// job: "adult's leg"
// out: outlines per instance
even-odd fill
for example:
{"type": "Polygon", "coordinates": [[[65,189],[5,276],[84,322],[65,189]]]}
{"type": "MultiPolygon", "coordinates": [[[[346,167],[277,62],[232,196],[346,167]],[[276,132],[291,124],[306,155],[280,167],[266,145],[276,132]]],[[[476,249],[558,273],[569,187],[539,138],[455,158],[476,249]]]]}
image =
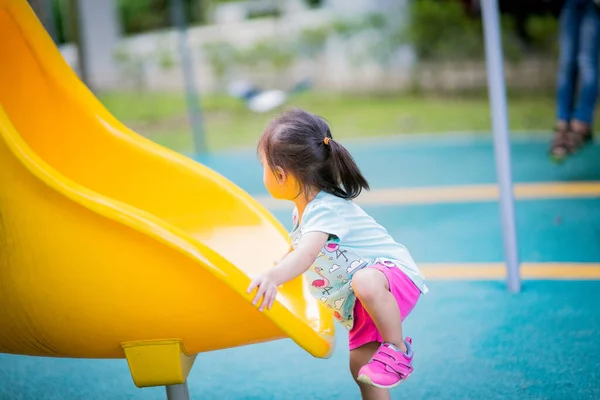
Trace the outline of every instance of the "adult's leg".
{"type": "Polygon", "coordinates": [[[557,81],[557,120],[563,122],[569,122],[571,118],[574,94],[576,86],[577,70],[577,56],[579,48],[579,27],[582,17],[582,12],[578,5],[578,0],[566,0],[560,15],[559,24],[560,29],[559,42],[560,53],[559,56],[559,65],[557,81]]]}
{"type": "Polygon", "coordinates": [[[588,0],[582,11],[582,15],[579,32],[579,42],[577,59],[580,88],[578,99],[575,110],[572,117],[579,123],[585,124],[588,128],[592,126],[594,111],[598,94],[598,55],[600,44],[600,12],[592,0],[588,0]]]}
{"type": "Polygon", "coordinates": [[[582,13],[579,4],[580,0],[566,0],[561,11],[559,21],[559,64],[557,80],[556,105],[556,118],[555,135],[553,139],[550,151],[553,157],[560,159],[564,158],[573,148],[574,144],[571,140],[569,132],[569,124],[571,119],[576,85],[577,73],[577,56],[579,48],[579,29],[582,13]]]}

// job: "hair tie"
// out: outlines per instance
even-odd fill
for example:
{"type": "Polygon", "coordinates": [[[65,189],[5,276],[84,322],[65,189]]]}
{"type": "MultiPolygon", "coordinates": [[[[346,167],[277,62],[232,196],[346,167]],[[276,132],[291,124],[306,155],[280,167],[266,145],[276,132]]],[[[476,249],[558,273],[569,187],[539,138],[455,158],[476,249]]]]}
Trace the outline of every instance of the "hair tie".
{"type": "Polygon", "coordinates": [[[323,141],[325,145],[329,145],[331,138],[326,136],[323,141]]]}

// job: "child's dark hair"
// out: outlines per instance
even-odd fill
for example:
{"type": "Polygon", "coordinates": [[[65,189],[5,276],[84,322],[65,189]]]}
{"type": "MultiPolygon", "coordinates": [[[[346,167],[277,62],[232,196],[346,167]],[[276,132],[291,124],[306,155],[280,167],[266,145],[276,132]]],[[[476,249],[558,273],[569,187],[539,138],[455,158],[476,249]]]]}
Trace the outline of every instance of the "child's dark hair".
{"type": "Polygon", "coordinates": [[[363,188],[369,191],[369,185],[349,152],[340,144],[333,140],[328,124],[322,118],[300,109],[291,109],[272,119],[261,136],[258,146],[258,151],[263,153],[269,167],[273,170],[278,167],[290,172],[299,180],[307,195],[310,188],[314,187],[339,197],[347,199],[354,199],[360,194],[363,188]]]}

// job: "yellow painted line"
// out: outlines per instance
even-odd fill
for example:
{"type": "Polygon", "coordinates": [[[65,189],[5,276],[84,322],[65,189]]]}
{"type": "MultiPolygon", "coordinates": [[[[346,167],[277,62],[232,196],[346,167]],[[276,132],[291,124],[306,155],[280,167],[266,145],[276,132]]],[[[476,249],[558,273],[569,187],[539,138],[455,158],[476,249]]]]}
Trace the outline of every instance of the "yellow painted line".
{"type": "MultiPolygon", "coordinates": [[[[499,191],[496,184],[485,184],[483,185],[448,186],[378,189],[363,193],[355,200],[359,205],[397,205],[484,202],[497,201],[499,197],[499,191]]],[[[538,183],[518,183],[514,185],[514,192],[515,198],[520,200],[537,199],[582,198],[600,198],[600,181],[591,181],[589,182],[560,182],[538,183]]],[[[272,209],[291,209],[293,203],[286,201],[275,200],[269,197],[262,196],[256,198],[266,207],[272,209]]]]}
{"type": "MultiPolygon", "coordinates": [[[[421,270],[427,280],[497,280],[506,278],[506,266],[502,263],[432,263],[428,264],[418,264],[421,270]]],[[[520,271],[522,279],[563,280],[600,280],[600,263],[557,263],[550,262],[546,263],[522,263],[520,271]]]]}

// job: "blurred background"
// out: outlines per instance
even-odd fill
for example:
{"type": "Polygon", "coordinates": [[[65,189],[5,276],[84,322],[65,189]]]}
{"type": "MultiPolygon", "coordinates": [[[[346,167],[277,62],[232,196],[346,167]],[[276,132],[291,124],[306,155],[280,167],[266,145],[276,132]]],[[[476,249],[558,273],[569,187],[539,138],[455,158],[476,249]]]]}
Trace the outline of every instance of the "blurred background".
{"type": "MultiPolygon", "coordinates": [[[[192,85],[200,94],[203,132],[210,150],[253,145],[267,119],[260,111],[274,112],[275,105],[300,106],[324,116],[332,123],[336,138],[465,131],[488,132],[490,126],[482,26],[478,0],[182,0],[188,29],[188,50],[195,80],[192,85]],[[252,94],[269,90],[258,105],[252,94]]],[[[177,32],[174,28],[173,0],[29,0],[31,4],[59,46],[64,57],[115,115],[133,129],[159,143],[181,152],[192,152],[193,138],[186,109],[185,86],[177,32]]],[[[558,56],[558,16],[562,0],[527,0],[518,2],[499,0],[511,130],[542,133],[550,140],[555,108],[554,98],[558,56]]]]}

